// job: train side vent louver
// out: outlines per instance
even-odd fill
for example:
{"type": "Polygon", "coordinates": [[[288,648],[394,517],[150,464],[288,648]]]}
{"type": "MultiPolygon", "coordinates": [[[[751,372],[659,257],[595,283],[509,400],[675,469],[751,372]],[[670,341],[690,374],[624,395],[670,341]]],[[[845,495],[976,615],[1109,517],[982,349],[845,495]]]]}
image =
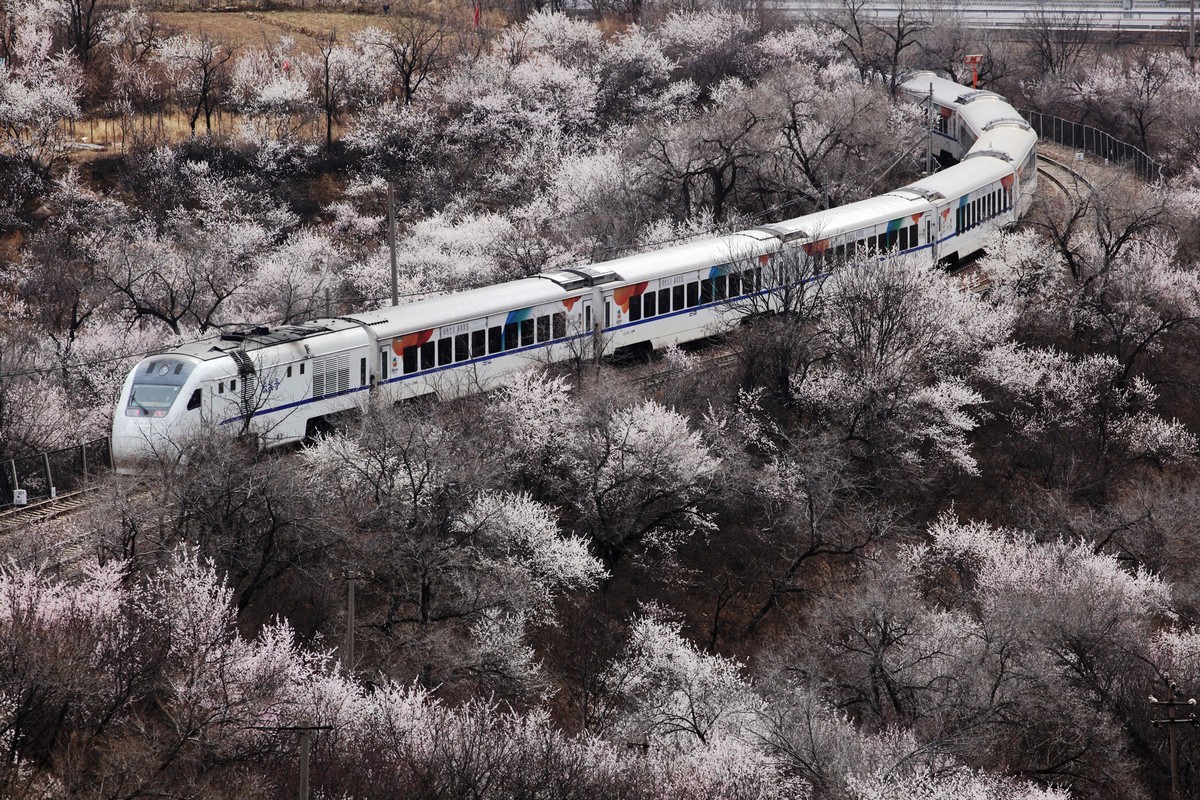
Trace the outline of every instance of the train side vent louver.
{"type": "Polygon", "coordinates": [[[313,367],[313,397],[318,398],[336,394],[349,390],[350,362],[350,354],[342,354],[315,360],[313,367]]]}

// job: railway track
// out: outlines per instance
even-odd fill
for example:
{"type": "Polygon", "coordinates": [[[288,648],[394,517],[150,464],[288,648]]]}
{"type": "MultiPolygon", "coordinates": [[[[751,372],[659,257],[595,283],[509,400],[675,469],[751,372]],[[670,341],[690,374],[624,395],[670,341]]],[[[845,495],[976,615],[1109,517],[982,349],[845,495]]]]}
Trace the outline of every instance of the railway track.
{"type": "Polygon", "coordinates": [[[86,488],[61,495],[54,499],[0,512],[0,556],[8,563],[23,567],[46,565],[59,569],[66,569],[81,561],[94,543],[96,534],[94,530],[76,531],[67,526],[60,528],[41,528],[44,534],[41,538],[28,535],[38,526],[51,521],[62,520],[93,507],[104,500],[103,483],[97,483],[86,488]]]}
{"type": "Polygon", "coordinates": [[[69,515],[75,512],[88,507],[96,500],[96,492],[101,484],[96,484],[86,488],[60,495],[56,498],[40,501],[26,506],[8,509],[0,513],[0,536],[30,525],[69,515]]]}
{"type": "Polygon", "coordinates": [[[1079,202],[1083,194],[1090,193],[1093,188],[1090,182],[1081,174],[1064,163],[1039,153],[1038,160],[1038,173],[1056,186],[1069,201],[1079,202]]]}

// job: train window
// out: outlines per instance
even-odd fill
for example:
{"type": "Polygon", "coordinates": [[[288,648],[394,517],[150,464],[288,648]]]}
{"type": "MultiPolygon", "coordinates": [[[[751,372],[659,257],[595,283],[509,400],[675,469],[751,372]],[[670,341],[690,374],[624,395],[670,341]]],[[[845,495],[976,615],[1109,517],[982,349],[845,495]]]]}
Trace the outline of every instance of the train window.
{"type": "Polygon", "coordinates": [[[559,312],[552,315],[552,334],[555,339],[565,338],[566,334],[566,317],[565,313],[559,312]]]}
{"type": "Polygon", "coordinates": [[[728,278],[724,274],[714,279],[714,300],[725,300],[728,296],[728,278]]]}
{"type": "Polygon", "coordinates": [[[436,367],[435,349],[436,345],[433,341],[420,345],[420,370],[428,370],[436,367]]]}
{"type": "Polygon", "coordinates": [[[532,318],[520,322],[520,346],[524,347],[534,344],[535,340],[535,322],[532,318]]]}
{"type": "Polygon", "coordinates": [[[919,244],[918,226],[914,224],[909,226],[909,239],[910,247],[914,248],[918,246],[919,244]]]}
{"type": "Polygon", "coordinates": [[[672,287],[672,306],[673,310],[678,311],[683,309],[686,307],[685,298],[685,285],[681,284],[672,287]]]}
{"type": "Polygon", "coordinates": [[[900,228],[898,240],[899,242],[899,248],[902,252],[910,248],[909,240],[909,233],[907,228],[900,228]]]}
{"type": "Polygon", "coordinates": [[[672,290],[669,288],[658,289],[658,298],[657,302],[659,315],[668,313],[672,310],[671,301],[671,294],[672,290]]]}
{"type": "Polygon", "coordinates": [[[737,272],[733,272],[728,275],[728,297],[737,297],[742,294],[741,285],[741,273],[737,272]]]}
{"type": "Polygon", "coordinates": [[[379,374],[381,379],[385,380],[389,377],[388,362],[388,355],[391,348],[385,348],[380,350],[379,355],[380,359],[379,366],[379,374]]]}
{"type": "Polygon", "coordinates": [[[536,334],[537,342],[541,343],[550,340],[550,315],[544,315],[538,317],[536,321],[536,334]]]}
{"type": "Polygon", "coordinates": [[[445,337],[438,340],[437,345],[437,360],[439,366],[445,366],[453,363],[453,338],[449,337],[445,337]]]}
{"type": "Polygon", "coordinates": [[[639,296],[630,297],[628,309],[628,320],[632,322],[639,321],[642,317],[642,298],[639,296]]]}
{"type": "Polygon", "coordinates": [[[592,329],[592,310],[590,305],[585,307],[585,328],[590,332],[592,329]]]}
{"type": "Polygon", "coordinates": [[[237,387],[237,380],[235,379],[230,381],[230,385],[229,387],[231,392],[232,392],[236,391],[237,387]]]}
{"type": "Polygon", "coordinates": [[[877,250],[877,238],[874,234],[866,238],[866,249],[868,253],[872,252],[877,250]]]}
{"type": "Polygon", "coordinates": [[[520,327],[519,323],[514,322],[505,324],[503,328],[503,346],[505,351],[515,349],[519,346],[520,340],[520,327]]]}
{"type": "Polygon", "coordinates": [[[286,377],[290,378],[291,376],[292,378],[293,369],[291,365],[289,365],[286,369],[286,377]]]}
{"type": "Polygon", "coordinates": [[[176,364],[172,374],[179,375],[183,367],[183,363],[181,362],[176,364]]]}
{"type": "Polygon", "coordinates": [[[503,351],[503,328],[500,326],[494,326],[488,329],[488,354],[495,354],[503,351]]]}
{"type": "Polygon", "coordinates": [[[403,371],[406,375],[416,372],[418,368],[418,354],[419,346],[414,345],[404,348],[403,353],[403,371]]]}
{"type": "Polygon", "coordinates": [[[697,282],[691,282],[686,285],[687,303],[687,307],[690,308],[698,306],[700,301],[700,284],[697,282]]]}
{"type": "Polygon", "coordinates": [[[753,291],[759,291],[763,289],[762,268],[757,268],[753,271],[752,288],[753,291]]]}
{"type": "Polygon", "coordinates": [[[464,333],[454,336],[454,347],[455,361],[460,362],[468,360],[471,356],[470,349],[470,334],[464,333]]]}
{"type": "Polygon", "coordinates": [[[652,291],[646,293],[642,296],[643,312],[643,317],[652,317],[656,316],[656,293],[652,291]]]}
{"type": "MultiPolygon", "coordinates": [[[[705,304],[710,303],[714,300],[713,283],[712,279],[705,279],[700,281],[700,289],[699,302],[705,304]]],[[[695,303],[690,303],[691,305],[695,305],[695,303]]]]}
{"type": "Polygon", "coordinates": [[[305,363],[301,363],[299,371],[300,375],[304,375],[305,373],[305,363]]]}
{"type": "Polygon", "coordinates": [[[189,399],[186,407],[188,411],[199,409],[201,405],[202,394],[202,390],[198,388],[192,394],[189,399]]]}
{"type": "Polygon", "coordinates": [[[360,386],[363,386],[367,384],[367,360],[365,357],[360,359],[360,386]]]}
{"type": "Polygon", "coordinates": [[[487,355],[487,331],[482,329],[471,332],[471,358],[480,358],[487,355]]]}
{"type": "Polygon", "coordinates": [[[224,382],[219,382],[218,387],[218,394],[223,394],[225,390],[225,386],[224,382]]]}

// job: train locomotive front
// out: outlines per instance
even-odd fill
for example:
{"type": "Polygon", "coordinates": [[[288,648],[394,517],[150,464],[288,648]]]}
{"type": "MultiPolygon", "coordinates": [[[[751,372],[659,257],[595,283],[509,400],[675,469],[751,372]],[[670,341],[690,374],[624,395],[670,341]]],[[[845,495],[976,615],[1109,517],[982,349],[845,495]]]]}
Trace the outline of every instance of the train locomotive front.
{"type": "Polygon", "coordinates": [[[194,358],[174,353],[148,357],[135,367],[125,381],[115,410],[112,437],[112,457],[118,473],[133,474],[139,472],[139,466],[168,454],[184,434],[197,432],[201,429],[203,392],[201,386],[204,362],[194,358]]]}

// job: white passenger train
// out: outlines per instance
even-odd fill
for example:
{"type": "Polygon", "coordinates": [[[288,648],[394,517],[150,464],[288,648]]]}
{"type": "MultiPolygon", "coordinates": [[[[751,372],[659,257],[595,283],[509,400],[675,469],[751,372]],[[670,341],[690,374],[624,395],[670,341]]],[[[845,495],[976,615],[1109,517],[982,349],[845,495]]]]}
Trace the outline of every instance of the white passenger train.
{"type": "Polygon", "coordinates": [[[116,407],[112,437],[113,460],[119,472],[137,472],[142,461],[208,426],[232,426],[254,433],[266,447],[299,441],[335,416],[360,407],[371,394],[393,402],[422,397],[458,395],[501,385],[509,374],[530,365],[613,351],[627,347],[660,347],[707,336],[757,305],[769,305],[780,280],[772,266],[786,254],[822,262],[862,250],[886,257],[900,253],[925,253],[932,262],[953,262],[979,250],[987,232],[1016,222],[1031,204],[1036,180],[1036,135],[1003,98],[923,72],[910,77],[901,87],[914,101],[933,100],[937,149],[943,161],[958,163],[928,177],[868,200],[703,241],[353,315],[273,328],[258,327],[192,343],[141,360],[126,380],[116,407]]]}

